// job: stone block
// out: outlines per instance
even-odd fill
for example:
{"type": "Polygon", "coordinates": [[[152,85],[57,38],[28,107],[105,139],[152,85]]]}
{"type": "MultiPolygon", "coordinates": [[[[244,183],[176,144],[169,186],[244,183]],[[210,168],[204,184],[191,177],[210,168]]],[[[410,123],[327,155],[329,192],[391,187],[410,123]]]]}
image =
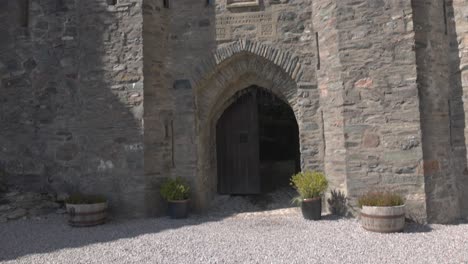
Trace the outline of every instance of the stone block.
{"type": "Polygon", "coordinates": [[[79,148],[76,144],[72,143],[65,143],[57,148],[56,151],[56,159],[62,161],[70,161],[74,159],[78,154],[79,152],[79,148]]]}
{"type": "Polygon", "coordinates": [[[173,88],[177,90],[180,89],[184,90],[186,89],[190,89],[192,88],[191,84],[189,80],[184,79],[182,80],[178,80],[174,81],[174,83],[173,88]]]}
{"type": "Polygon", "coordinates": [[[15,220],[26,216],[28,212],[24,209],[22,208],[18,208],[7,215],[6,218],[9,220],[15,220]]]}
{"type": "Polygon", "coordinates": [[[367,148],[375,148],[379,146],[380,144],[380,138],[377,134],[369,133],[364,133],[362,140],[362,147],[367,148]]]}

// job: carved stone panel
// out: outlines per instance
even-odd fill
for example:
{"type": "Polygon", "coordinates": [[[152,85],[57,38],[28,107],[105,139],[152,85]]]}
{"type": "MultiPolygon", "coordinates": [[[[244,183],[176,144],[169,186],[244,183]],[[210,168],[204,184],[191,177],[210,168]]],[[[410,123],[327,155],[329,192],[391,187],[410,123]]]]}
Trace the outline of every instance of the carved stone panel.
{"type": "Polygon", "coordinates": [[[217,41],[227,41],[241,38],[266,39],[271,39],[276,37],[277,25],[277,13],[271,12],[253,12],[249,13],[244,13],[224,14],[216,17],[216,37],[217,41]]]}

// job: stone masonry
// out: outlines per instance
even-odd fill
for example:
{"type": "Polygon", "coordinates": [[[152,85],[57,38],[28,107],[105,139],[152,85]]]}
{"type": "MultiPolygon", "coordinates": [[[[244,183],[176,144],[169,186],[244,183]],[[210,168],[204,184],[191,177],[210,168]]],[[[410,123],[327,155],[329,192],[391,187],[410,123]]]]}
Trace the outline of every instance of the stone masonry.
{"type": "Polygon", "coordinates": [[[120,209],[116,211],[133,216],[144,216],[144,210],[133,210],[144,204],[145,190],[143,167],[143,69],[142,6],[138,1],[121,1],[115,6],[109,6],[106,1],[83,0],[45,1],[14,1],[1,1],[0,13],[1,27],[0,59],[1,91],[0,166],[7,183],[26,192],[99,192],[108,195],[112,204],[118,204],[120,209]],[[25,24],[21,23],[24,15],[24,8],[27,8],[28,18],[25,24]]]}
{"type": "Polygon", "coordinates": [[[350,206],[355,207],[357,197],[368,190],[383,189],[397,191],[406,197],[409,217],[422,221],[448,223],[468,217],[467,119],[468,77],[468,3],[463,0],[354,0],[167,0],[2,0],[0,6],[0,192],[23,192],[34,198],[34,193],[55,197],[74,192],[99,193],[108,196],[113,214],[128,217],[164,215],[165,206],[159,194],[159,187],[164,178],[181,176],[192,184],[192,205],[195,211],[207,209],[216,195],[217,173],[215,129],[217,120],[232,102],[234,94],[252,85],[263,87],[287,103],[295,113],[298,124],[302,169],[323,170],[331,184],[330,189],[342,190],[350,199],[350,206]]]}

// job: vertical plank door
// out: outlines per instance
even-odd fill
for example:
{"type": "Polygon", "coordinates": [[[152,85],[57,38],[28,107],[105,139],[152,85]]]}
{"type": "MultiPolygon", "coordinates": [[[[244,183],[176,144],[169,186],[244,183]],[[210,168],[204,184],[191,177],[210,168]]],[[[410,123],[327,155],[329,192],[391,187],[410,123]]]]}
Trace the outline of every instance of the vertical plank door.
{"type": "Polygon", "coordinates": [[[261,191],[260,186],[259,163],[259,142],[258,111],[256,95],[255,89],[245,94],[240,95],[234,103],[228,107],[218,121],[216,128],[218,181],[218,192],[221,194],[259,194],[261,191]]]}

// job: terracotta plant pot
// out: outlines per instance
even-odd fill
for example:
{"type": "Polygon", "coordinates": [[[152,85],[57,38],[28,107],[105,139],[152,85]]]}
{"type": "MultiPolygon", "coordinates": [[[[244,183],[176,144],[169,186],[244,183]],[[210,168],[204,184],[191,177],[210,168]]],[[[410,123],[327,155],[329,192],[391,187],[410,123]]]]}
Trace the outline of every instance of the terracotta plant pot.
{"type": "Polygon", "coordinates": [[[385,233],[400,232],[404,230],[405,222],[405,204],[400,206],[390,206],[386,207],[368,206],[362,206],[360,221],[363,228],[369,231],[376,232],[385,233]]]}
{"type": "Polygon", "coordinates": [[[188,216],[188,201],[190,200],[178,200],[176,201],[168,201],[168,213],[171,219],[178,219],[187,218],[188,216]]]}
{"type": "Polygon", "coordinates": [[[66,204],[66,207],[69,218],[68,222],[71,226],[80,227],[86,227],[93,226],[105,223],[107,216],[107,206],[108,208],[107,201],[103,203],[85,204],[66,204]]]}
{"type": "Polygon", "coordinates": [[[304,218],[308,220],[319,220],[321,219],[322,205],[322,201],[320,197],[319,198],[303,199],[301,203],[301,210],[304,218]]]}

